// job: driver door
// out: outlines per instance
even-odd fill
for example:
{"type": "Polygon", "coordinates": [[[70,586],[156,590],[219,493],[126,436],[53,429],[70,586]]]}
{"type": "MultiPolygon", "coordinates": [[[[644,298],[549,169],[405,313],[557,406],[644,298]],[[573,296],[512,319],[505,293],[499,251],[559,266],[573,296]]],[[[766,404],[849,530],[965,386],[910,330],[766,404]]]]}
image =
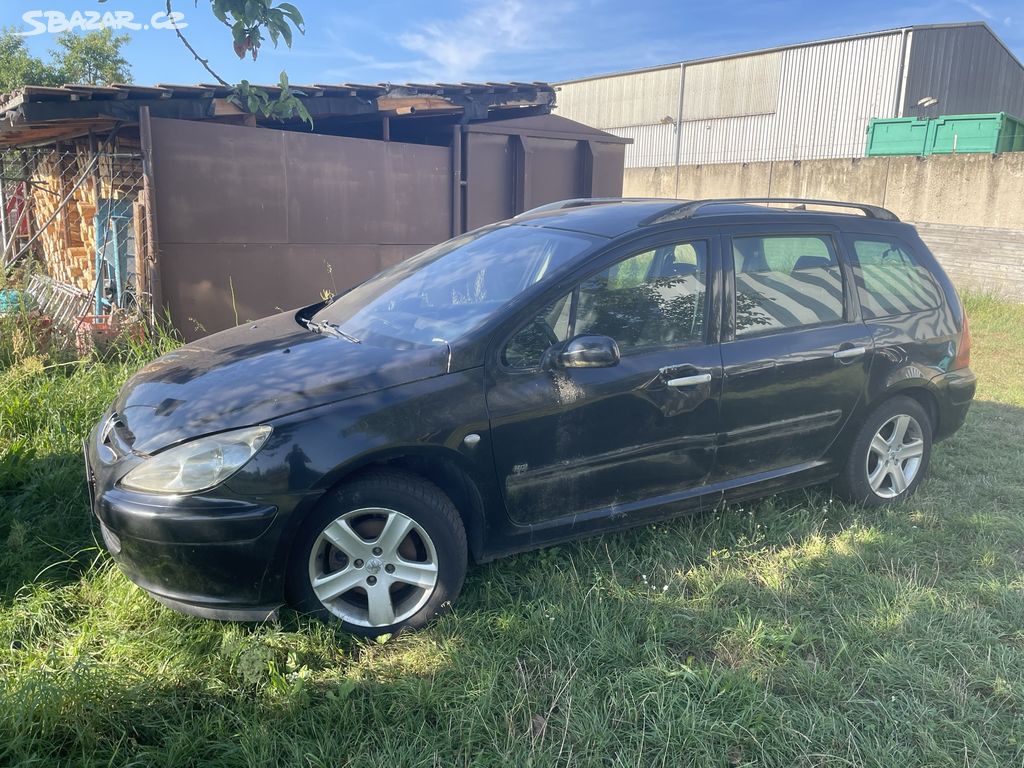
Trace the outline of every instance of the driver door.
{"type": "Polygon", "coordinates": [[[595,518],[620,514],[639,517],[645,508],[698,496],[714,465],[722,371],[718,341],[721,294],[718,243],[713,233],[695,234],[689,229],[685,238],[663,240],[608,256],[596,271],[529,312],[517,330],[504,340],[487,369],[487,396],[495,465],[510,518],[518,524],[535,524],[582,515],[595,518]],[[551,344],[582,335],[603,335],[616,340],[621,356],[617,366],[555,370],[541,361],[551,344]]]}

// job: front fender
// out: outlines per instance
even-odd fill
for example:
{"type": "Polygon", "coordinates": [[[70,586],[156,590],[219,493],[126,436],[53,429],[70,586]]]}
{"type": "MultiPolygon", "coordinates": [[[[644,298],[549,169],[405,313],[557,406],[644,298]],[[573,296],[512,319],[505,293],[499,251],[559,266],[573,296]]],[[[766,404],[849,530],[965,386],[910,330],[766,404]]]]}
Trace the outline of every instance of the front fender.
{"type": "Polygon", "coordinates": [[[495,480],[481,367],[405,384],[293,414],[272,422],[274,432],[264,447],[250,463],[228,481],[233,493],[269,500],[278,496],[303,499],[284,525],[279,557],[286,558],[303,520],[330,490],[363,467],[402,458],[431,460],[456,466],[472,483],[480,494],[482,509],[503,511],[495,480]],[[479,441],[464,441],[469,434],[478,434],[479,441]]]}

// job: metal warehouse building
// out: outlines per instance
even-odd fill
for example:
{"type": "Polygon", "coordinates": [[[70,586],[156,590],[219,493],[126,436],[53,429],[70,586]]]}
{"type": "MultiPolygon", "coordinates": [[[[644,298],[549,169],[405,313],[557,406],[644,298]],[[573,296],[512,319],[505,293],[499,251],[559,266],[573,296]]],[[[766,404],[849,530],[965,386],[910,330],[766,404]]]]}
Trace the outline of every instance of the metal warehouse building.
{"type": "Polygon", "coordinates": [[[1024,117],[1024,67],[985,23],[978,22],[947,25],[917,26],[675,64],[559,83],[558,114],[635,141],[626,148],[626,167],[641,167],[863,156],[869,119],[1005,112],[1024,117]]]}

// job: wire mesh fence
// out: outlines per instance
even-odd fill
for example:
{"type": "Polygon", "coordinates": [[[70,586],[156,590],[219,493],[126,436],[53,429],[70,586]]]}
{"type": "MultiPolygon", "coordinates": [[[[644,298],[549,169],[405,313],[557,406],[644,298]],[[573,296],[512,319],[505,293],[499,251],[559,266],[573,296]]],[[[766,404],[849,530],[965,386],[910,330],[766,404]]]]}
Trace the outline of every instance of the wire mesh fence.
{"type": "Polygon", "coordinates": [[[121,146],[96,148],[82,142],[55,148],[9,149],[0,154],[0,260],[6,272],[16,267],[30,273],[43,273],[53,282],[92,299],[87,303],[91,314],[101,316],[119,310],[134,311],[143,303],[146,281],[147,231],[144,166],[141,153],[135,148],[121,146]]]}

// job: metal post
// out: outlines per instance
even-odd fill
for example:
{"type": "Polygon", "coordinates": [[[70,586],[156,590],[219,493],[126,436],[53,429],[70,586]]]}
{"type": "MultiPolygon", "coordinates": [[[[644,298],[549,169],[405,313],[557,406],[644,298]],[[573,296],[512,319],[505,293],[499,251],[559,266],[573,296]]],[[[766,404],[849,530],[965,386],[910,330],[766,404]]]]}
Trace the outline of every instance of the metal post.
{"type": "Polygon", "coordinates": [[[463,183],[462,142],[462,127],[459,123],[453,126],[451,156],[452,187],[451,202],[451,236],[455,237],[463,232],[463,183]]]}
{"type": "Polygon", "coordinates": [[[529,210],[531,201],[528,188],[529,178],[529,141],[526,135],[519,134],[510,137],[513,153],[513,183],[514,187],[513,202],[513,216],[529,210]]]}
{"type": "Polygon", "coordinates": [[[8,239],[7,205],[6,190],[6,157],[0,153],[0,241],[6,246],[8,239]]]}
{"type": "Polygon", "coordinates": [[[151,120],[149,106],[142,106],[139,110],[140,135],[143,159],[143,191],[146,203],[146,229],[148,277],[149,292],[151,299],[151,318],[155,323],[159,309],[163,309],[160,275],[159,252],[157,235],[158,227],[155,192],[155,177],[153,169],[153,152],[151,120]]]}
{"type": "Polygon", "coordinates": [[[578,193],[580,197],[589,198],[594,196],[594,178],[596,162],[595,142],[587,140],[585,141],[580,140],[577,145],[580,155],[580,176],[578,188],[578,193]]]}
{"type": "Polygon", "coordinates": [[[678,199],[679,193],[680,169],[680,158],[682,137],[683,107],[685,79],[685,64],[680,64],[680,79],[676,121],[676,138],[674,154],[675,175],[673,196],[678,199]]]}
{"type": "Polygon", "coordinates": [[[907,79],[907,71],[906,67],[907,49],[909,40],[907,27],[901,30],[900,54],[897,77],[896,112],[896,117],[904,117],[906,95],[907,79]]]}

